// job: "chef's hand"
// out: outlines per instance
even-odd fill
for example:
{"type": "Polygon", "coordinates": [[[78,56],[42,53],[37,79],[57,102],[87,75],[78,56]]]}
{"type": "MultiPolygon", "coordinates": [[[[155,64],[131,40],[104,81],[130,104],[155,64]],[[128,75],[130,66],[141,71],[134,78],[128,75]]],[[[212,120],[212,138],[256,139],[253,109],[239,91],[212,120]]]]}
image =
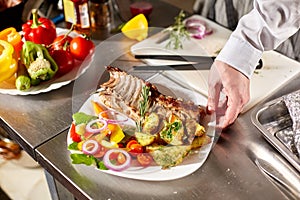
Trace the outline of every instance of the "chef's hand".
{"type": "Polygon", "coordinates": [[[250,95],[250,90],[249,86],[251,81],[244,75],[240,72],[229,65],[223,62],[219,61],[215,61],[212,66],[209,73],[208,86],[209,84],[208,93],[208,98],[207,109],[209,113],[215,112],[217,119],[217,126],[222,129],[227,127],[235,121],[239,114],[242,110],[244,105],[249,101],[250,95]]]}

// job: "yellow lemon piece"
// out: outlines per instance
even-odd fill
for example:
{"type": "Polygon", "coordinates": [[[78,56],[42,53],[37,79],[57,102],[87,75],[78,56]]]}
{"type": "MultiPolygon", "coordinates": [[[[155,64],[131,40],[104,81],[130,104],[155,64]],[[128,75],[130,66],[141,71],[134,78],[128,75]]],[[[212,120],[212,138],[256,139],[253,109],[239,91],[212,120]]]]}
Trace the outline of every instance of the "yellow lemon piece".
{"type": "Polygon", "coordinates": [[[143,14],[138,14],[140,15],[137,15],[130,20],[123,26],[121,30],[123,34],[127,37],[131,39],[135,39],[139,41],[141,41],[146,38],[147,38],[148,34],[148,22],[146,18],[143,14]]]}

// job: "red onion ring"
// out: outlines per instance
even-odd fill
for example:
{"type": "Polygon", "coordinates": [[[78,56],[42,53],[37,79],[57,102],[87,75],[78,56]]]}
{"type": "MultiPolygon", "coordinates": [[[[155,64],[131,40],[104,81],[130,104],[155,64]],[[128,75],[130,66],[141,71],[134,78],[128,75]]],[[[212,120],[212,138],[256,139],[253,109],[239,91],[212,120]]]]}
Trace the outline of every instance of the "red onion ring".
{"type": "Polygon", "coordinates": [[[97,141],[93,140],[86,140],[82,145],[82,152],[85,154],[89,155],[93,155],[97,154],[100,150],[100,147],[97,141]]]}
{"type": "Polygon", "coordinates": [[[187,30],[193,38],[199,39],[203,39],[206,35],[210,35],[213,31],[210,27],[208,27],[204,21],[199,19],[191,18],[187,20],[186,19],[185,26],[187,30]]]}
{"type": "Polygon", "coordinates": [[[105,154],[103,158],[103,162],[106,167],[111,170],[116,171],[122,171],[126,169],[130,166],[131,161],[131,157],[130,157],[129,153],[122,149],[109,149],[105,154]],[[118,165],[115,165],[111,162],[110,157],[110,155],[113,153],[121,153],[126,157],[126,161],[122,164],[118,165]]]}
{"type": "Polygon", "coordinates": [[[97,119],[90,121],[86,126],[86,131],[90,132],[91,133],[99,133],[107,127],[107,121],[103,119],[97,119]],[[99,128],[92,128],[91,126],[95,123],[96,123],[99,122],[103,124],[103,126],[99,128]]]}
{"type": "Polygon", "coordinates": [[[117,111],[113,110],[106,110],[99,113],[99,119],[101,119],[107,121],[107,123],[113,124],[117,124],[126,123],[124,122],[128,121],[128,117],[125,115],[117,111]],[[104,114],[109,116],[109,118],[108,119],[101,115],[105,115],[104,114]]]}

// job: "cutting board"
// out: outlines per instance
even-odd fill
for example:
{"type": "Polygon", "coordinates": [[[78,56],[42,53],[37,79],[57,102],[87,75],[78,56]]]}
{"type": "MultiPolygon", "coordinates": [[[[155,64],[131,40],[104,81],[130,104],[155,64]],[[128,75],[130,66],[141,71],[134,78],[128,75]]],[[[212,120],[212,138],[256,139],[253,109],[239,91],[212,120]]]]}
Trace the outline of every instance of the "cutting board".
{"type": "MultiPolygon", "coordinates": [[[[280,87],[295,76],[300,72],[300,63],[274,51],[268,51],[263,54],[262,60],[263,62],[263,68],[255,71],[251,78],[250,87],[250,100],[244,108],[242,112],[245,112],[250,109],[258,103],[268,97],[280,87]]],[[[231,33],[231,31],[199,15],[193,15],[192,17],[200,19],[213,29],[213,33],[200,40],[192,38],[183,42],[183,48],[178,50],[167,49],[166,46],[168,40],[161,42],[157,42],[166,36],[164,32],[160,32],[132,46],[131,51],[132,54],[161,54],[166,55],[170,54],[181,55],[203,55],[216,56],[217,54],[222,48],[228,39],[231,33]]],[[[173,70],[171,71],[164,71],[163,74],[180,83],[186,84],[190,87],[207,96],[208,88],[207,78],[208,79],[209,70],[187,71],[182,70],[178,71],[173,70]]],[[[185,62],[148,59],[144,62],[150,65],[177,64],[185,62]]]]}

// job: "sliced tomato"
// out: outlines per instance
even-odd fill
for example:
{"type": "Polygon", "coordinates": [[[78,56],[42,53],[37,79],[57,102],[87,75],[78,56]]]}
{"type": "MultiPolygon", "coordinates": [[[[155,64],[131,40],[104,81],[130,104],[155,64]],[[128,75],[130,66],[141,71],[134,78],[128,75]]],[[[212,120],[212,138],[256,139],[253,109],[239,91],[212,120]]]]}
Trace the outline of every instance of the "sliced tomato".
{"type": "Polygon", "coordinates": [[[139,163],[141,165],[145,167],[146,166],[148,166],[152,163],[153,159],[151,155],[147,153],[139,153],[141,154],[137,154],[137,160],[139,163]]]}
{"type": "Polygon", "coordinates": [[[131,140],[127,143],[126,148],[127,148],[129,153],[133,156],[135,156],[140,153],[143,153],[144,150],[142,145],[141,145],[135,140],[131,140]]]}
{"type": "Polygon", "coordinates": [[[76,133],[75,129],[75,125],[76,124],[72,123],[70,129],[70,136],[73,142],[77,142],[78,143],[82,141],[80,140],[82,140],[80,135],[76,133]]]}
{"type": "Polygon", "coordinates": [[[126,162],[126,158],[124,154],[122,153],[118,153],[117,162],[120,164],[124,164],[126,162]]]}
{"type": "Polygon", "coordinates": [[[100,144],[100,149],[98,153],[93,155],[94,157],[99,158],[103,157],[107,150],[106,148],[101,145],[100,144]]]}
{"type": "Polygon", "coordinates": [[[109,155],[109,159],[119,165],[121,165],[125,163],[126,161],[126,157],[123,153],[119,152],[114,152],[109,155]]]}

